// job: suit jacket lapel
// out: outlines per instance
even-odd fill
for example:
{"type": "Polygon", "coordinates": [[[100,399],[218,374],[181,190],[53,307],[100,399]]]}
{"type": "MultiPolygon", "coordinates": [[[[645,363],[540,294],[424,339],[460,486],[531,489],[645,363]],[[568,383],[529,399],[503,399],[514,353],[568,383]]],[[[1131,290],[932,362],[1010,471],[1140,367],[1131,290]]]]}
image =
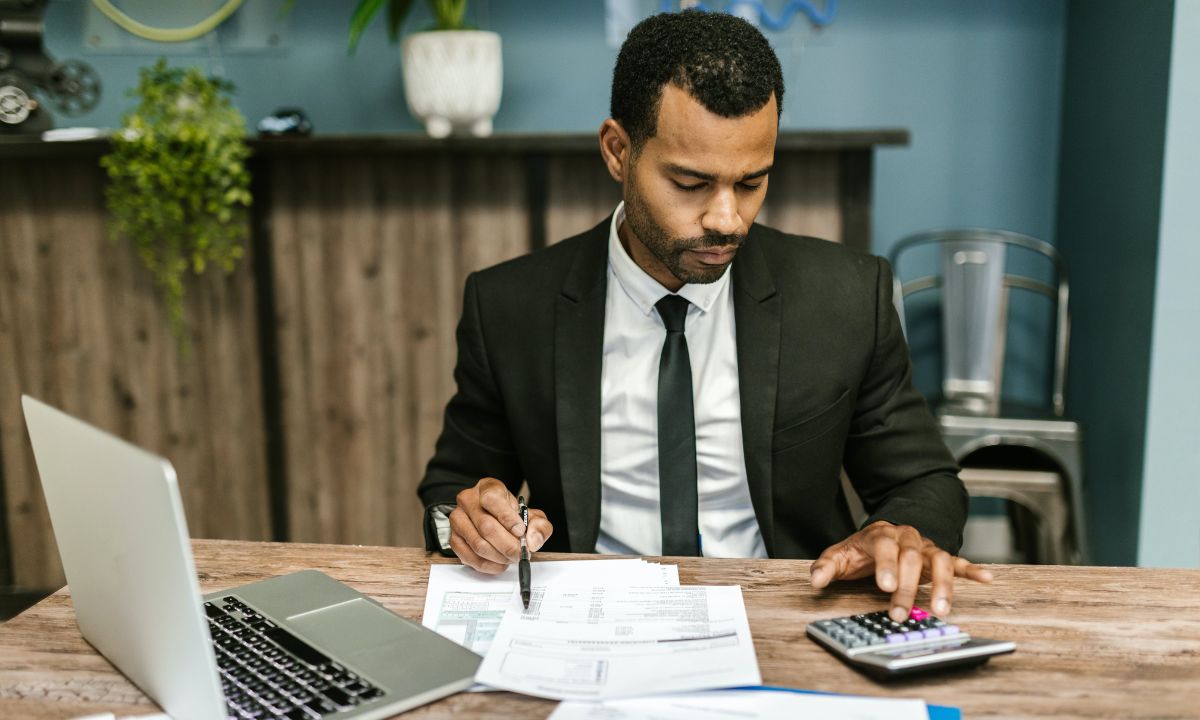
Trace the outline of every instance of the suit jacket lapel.
{"type": "Polygon", "coordinates": [[[599,530],[601,495],[600,467],[601,397],[601,380],[607,277],[607,244],[611,217],[588,233],[588,239],[577,254],[556,301],[554,354],[557,434],[561,478],[571,552],[594,552],[599,530]]]}
{"type": "Polygon", "coordinates": [[[780,331],[780,300],[765,258],[754,239],[756,234],[752,228],[746,243],[740,250],[732,267],[741,414],[744,453],[751,499],[768,554],[774,556],[772,485],[772,442],[779,371],[780,331]]]}

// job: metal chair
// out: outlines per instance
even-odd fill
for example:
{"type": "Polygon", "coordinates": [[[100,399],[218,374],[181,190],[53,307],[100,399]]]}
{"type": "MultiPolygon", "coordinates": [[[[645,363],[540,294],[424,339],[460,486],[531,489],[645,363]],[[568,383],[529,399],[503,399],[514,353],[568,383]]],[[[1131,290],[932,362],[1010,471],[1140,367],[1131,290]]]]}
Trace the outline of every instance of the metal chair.
{"type": "Polygon", "coordinates": [[[972,455],[986,448],[1028,448],[1044,459],[1043,468],[991,466],[983,474],[964,472],[973,494],[1007,499],[1030,510],[1038,526],[1037,561],[1086,563],[1087,557],[1083,494],[1082,431],[1079,424],[1064,417],[1064,399],[1069,336],[1069,289],[1065,264],[1053,246],[1039,239],[1012,232],[974,228],[930,231],[909,236],[896,243],[889,256],[895,272],[895,299],[906,333],[905,300],[917,293],[941,288],[943,397],[934,407],[945,441],[959,463],[966,465],[972,455]],[[1055,305],[1056,327],[1051,395],[1045,407],[1029,408],[1002,402],[1001,395],[1009,303],[1012,290],[1025,290],[1047,297],[1055,305]],[[902,283],[900,264],[916,247],[934,245],[939,251],[939,271],[902,283]],[[1008,271],[1010,251],[1023,252],[1049,268],[1054,276],[1052,283],[1008,271]],[[1069,508],[1065,532],[1057,507],[1069,508]],[[1056,485],[1060,501],[1044,501],[1056,485]],[[1057,483],[1048,482],[1047,470],[1056,470],[1057,483]]]}

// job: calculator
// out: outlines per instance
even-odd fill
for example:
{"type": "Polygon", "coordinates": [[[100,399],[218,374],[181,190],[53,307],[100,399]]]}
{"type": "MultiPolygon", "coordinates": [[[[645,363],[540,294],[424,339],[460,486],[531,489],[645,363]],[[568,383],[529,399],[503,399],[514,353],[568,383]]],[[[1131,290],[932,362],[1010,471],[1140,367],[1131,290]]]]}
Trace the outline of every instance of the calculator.
{"type": "Polygon", "coordinates": [[[1014,642],[972,637],[957,626],[946,622],[917,607],[913,607],[908,619],[897,623],[884,611],[812,622],[807,627],[807,635],[853,667],[875,677],[890,678],[941,669],[982,664],[992,656],[1013,652],[1016,646],[1014,642]]]}

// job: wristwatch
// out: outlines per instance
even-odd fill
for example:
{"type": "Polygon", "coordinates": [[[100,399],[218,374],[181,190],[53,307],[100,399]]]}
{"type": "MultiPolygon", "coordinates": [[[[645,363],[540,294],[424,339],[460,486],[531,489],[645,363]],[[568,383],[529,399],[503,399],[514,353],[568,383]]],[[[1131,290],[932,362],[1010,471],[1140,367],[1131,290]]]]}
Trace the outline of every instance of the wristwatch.
{"type": "Polygon", "coordinates": [[[427,550],[436,551],[447,557],[456,557],[450,545],[450,538],[451,532],[449,516],[457,506],[452,503],[438,503],[426,508],[424,531],[427,550]]]}

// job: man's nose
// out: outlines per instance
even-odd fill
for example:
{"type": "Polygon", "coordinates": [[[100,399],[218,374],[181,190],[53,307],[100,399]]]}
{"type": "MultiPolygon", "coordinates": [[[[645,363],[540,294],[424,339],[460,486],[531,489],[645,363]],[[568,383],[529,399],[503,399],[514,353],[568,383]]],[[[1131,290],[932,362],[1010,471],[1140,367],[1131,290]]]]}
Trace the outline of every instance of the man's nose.
{"type": "Polygon", "coordinates": [[[713,195],[702,219],[702,226],[705,231],[725,235],[732,235],[741,234],[742,225],[738,210],[735,194],[731,189],[722,189],[713,195]]]}

